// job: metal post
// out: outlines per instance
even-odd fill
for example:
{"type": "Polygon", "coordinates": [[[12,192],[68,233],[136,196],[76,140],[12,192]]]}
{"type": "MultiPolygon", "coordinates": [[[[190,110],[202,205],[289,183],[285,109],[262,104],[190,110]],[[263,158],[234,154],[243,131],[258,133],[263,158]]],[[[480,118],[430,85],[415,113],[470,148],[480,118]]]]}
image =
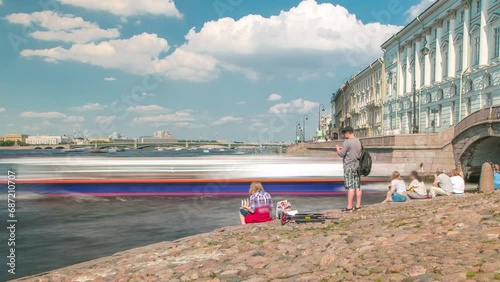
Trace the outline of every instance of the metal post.
{"type": "Polygon", "coordinates": [[[308,115],[304,115],[303,118],[303,123],[304,135],[303,133],[304,138],[303,142],[306,142],[306,120],[308,120],[308,115]]]}

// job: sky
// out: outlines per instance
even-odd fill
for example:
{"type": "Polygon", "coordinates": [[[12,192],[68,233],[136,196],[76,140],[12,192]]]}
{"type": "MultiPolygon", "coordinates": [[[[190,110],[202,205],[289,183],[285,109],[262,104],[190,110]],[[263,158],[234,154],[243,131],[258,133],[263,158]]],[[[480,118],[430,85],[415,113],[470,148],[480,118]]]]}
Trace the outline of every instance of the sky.
{"type": "Polygon", "coordinates": [[[180,139],[214,139],[250,142],[294,141],[296,122],[302,123],[306,114],[306,138],[311,138],[318,126],[319,106],[324,105],[326,109],[322,114],[331,113],[330,97],[346,80],[382,55],[380,45],[430,5],[433,0],[339,0],[335,1],[293,0],[183,0],[0,0],[0,57],[0,119],[0,135],[11,133],[63,135],[86,134],[90,137],[105,137],[116,131],[128,137],[151,136],[154,131],[168,131],[180,139]]]}

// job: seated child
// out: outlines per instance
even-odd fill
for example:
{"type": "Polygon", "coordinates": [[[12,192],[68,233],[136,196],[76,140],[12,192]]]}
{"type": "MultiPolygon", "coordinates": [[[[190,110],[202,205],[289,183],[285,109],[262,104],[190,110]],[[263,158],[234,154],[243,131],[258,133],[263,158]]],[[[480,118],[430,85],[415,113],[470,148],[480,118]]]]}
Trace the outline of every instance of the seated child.
{"type": "Polygon", "coordinates": [[[391,185],[389,186],[389,190],[386,199],[381,203],[392,202],[402,202],[406,201],[407,192],[406,191],[406,186],[403,180],[401,180],[399,171],[394,171],[392,174],[391,179],[392,177],[391,185]]]}
{"type": "Polygon", "coordinates": [[[258,182],[251,183],[249,191],[250,197],[248,201],[243,201],[240,210],[240,220],[242,225],[249,223],[255,223],[271,221],[272,219],[271,215],[272,213],[273,205],[271,197],[268,193],[264,191],[262,184],[258,182]]]}

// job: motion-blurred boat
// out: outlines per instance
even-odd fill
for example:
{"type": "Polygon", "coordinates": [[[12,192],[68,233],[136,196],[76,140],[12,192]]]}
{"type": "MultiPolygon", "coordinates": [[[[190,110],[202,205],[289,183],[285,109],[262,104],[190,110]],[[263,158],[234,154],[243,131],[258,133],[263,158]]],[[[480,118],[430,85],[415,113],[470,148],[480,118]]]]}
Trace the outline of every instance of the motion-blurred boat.
{"type": "MultiPolygon", "coordinates": [[[[249,184],[254,181],[262,182],[266,191],[274,195],[328,195],[344,193],[342,163],[327,158],[238,156],[220,156],[214,157],[176,158],[161,159],[157,158],[112,158],[82,157],[77,160],[59,157],[45,158],[24,158],[0,159],[0,165],[7,165],[22,177],[17,178],[18,192],[29,192],[51,196],[69,196],[78,195],[101,196],[152,196],[156,195],[177,196],[242,195],[248,195],[249,184]]],[[[378,166],[372,170],[372,176],[361,179],[364,186],[389,180],[382,175],[388,175],[385,166],[378,166]]],[[[0,176],[0,183],[7,183],[6,176],[0,176]]]]}
{"type": "Polygon", "coordinates": [[[204,148],[203,153],[209,153],[211,151],[207,149],[205,149],[204,148]]]}

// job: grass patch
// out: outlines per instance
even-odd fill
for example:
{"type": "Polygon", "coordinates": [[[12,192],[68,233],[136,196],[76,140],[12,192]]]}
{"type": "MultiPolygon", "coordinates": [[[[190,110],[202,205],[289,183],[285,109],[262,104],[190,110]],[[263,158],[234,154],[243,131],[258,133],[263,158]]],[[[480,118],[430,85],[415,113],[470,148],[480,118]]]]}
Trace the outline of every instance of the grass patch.
{"type": "Polygon", "coordinates": [[[486,244],[488,244],[496,242],[495,240],[484,240],[486,241],[482,241],[481,243],[486,244]]]}
{"type": "Polygon", "coordinates": [[[494,280],[500,280],[500,273],[495,273],[493,277],[494,280]]]}
{"type": "Polygon", "coordinates": [[[475,277],[476,274],[473,272],[469,271],[466,273],[466,277],[468,278],[472,278],[475,277]]]}
{"type": "Polygon", "coordinates": [[[376,277],[375,282],[382,282],[382,279],[381,278],[377,278],[376,277]]]}

